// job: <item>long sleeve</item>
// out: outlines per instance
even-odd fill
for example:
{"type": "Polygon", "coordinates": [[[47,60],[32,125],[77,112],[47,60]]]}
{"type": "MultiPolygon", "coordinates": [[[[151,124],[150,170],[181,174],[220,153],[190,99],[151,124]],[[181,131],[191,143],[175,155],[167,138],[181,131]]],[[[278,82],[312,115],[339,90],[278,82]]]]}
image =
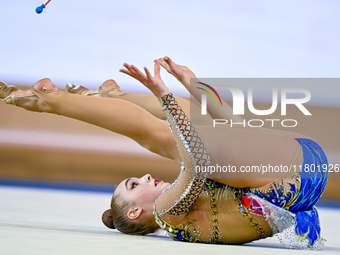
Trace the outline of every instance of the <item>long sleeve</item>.
{"type": "Polygon", "coordinates": [[[162,194],[156,201],[155,208],[155,213],[160,216],[166,213],[167,214],[173,216],[179,216],[188,212],[191,206],[196,200],[200,194],[206,179],[206,171],[198,171],[198,169],[203,169],[211,164],[210,156],[208,154],[202,142],[195,129],[171,93],[159,99],[165,114],[182,159],[182,166],[180,174],[174,183],[166,190],[162,194]]]}

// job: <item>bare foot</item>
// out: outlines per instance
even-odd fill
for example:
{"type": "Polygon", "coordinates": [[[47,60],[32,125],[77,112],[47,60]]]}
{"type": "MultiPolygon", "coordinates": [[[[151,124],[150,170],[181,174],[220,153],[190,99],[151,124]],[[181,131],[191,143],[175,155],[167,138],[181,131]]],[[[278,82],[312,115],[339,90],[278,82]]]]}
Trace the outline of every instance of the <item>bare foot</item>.
{"type": "Polygon", "coordinates": [[[123,93],[120,89],[120,88],[114,80],[111,79],[106,81],[100,86],[99,91],[100,95],[103,97],[108,97],[112,98],[126,94],[128,93],[123,93]]]}
{"type": "Polygon", "coordinates": [[[192,78],[196,78],[195,74],[191,71],[188,67],[175,64],[169,57],[159,58],[158,60],[161,66],[165,69],[171,74],[175,76],[189,91],[190,89],[190,79],[192,78]]]}
{"type": "Polygon", "coordinates": [[[0,98],[8,104],[12,104],[23,108],[30,111],[43,112],[52,113],[56,112],[47,104],[35,95],[34,91],[39,91],[45,93],[53,93],[51,92],[61,93],[53,83],[48,79],[43,79],[39,81],[30,89],[22,91],[14,87],[6,85],[5,83],[0,83],[0,98]],[[9,94],[8,94],[10,90],[13,91],[9,94]]]}

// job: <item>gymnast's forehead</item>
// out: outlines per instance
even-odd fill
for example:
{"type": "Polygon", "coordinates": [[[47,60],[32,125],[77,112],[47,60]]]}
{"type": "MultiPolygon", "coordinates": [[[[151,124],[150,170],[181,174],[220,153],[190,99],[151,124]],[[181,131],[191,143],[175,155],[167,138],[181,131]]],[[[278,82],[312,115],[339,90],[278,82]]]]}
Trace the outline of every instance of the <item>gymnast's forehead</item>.
{"type": "Polygon", "coordinates": [[[113,194],[113,196],[122,195],[124,194],[124,190],[126,190],[127,184],[127,182],[132,178],[129,178],[125,179],[118,184],[113,194]]]}

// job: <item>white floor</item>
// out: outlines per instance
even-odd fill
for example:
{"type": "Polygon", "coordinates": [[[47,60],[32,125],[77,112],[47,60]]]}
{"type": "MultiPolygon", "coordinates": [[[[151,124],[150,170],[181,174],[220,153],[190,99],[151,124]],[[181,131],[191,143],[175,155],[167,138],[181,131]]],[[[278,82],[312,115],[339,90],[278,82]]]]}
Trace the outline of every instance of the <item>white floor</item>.
{"type": "MultiPolygon", "coordinates": [[[[45,254],[83,254],[154,254],[159,253],[168,254],[273,254],[304,253],[313,251],[301,251],[284,249],[275,237],[241,246],[196,244],[176,242],[166,237],[158,236],[129,236],[108,229],[101,223],[101,215],[104,210],[109,208],[111,195],[107,193],[67,191],[36,188],[24,188],[0,186],[0,254],[45,254]]],[[[340,224],[340,208],[318,207],[319,211],[323,237],[328,239],[323,250],[314,252],[325,254],[340,254],[340,240],[339,236],[340,224]]]]}

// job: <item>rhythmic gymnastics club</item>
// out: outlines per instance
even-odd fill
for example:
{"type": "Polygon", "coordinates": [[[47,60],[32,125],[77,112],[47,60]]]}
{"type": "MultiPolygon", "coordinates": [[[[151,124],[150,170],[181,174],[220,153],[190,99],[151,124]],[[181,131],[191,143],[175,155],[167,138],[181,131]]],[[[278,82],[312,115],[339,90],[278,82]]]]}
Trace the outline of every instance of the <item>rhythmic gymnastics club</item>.
{"type": "Polygon", "coordinates": [[[43,10],[46,6],[51,0],[47,0],[45,3],[40,6],[36,8],[36,13],[39,14],[43,12],[43,10]]]}

